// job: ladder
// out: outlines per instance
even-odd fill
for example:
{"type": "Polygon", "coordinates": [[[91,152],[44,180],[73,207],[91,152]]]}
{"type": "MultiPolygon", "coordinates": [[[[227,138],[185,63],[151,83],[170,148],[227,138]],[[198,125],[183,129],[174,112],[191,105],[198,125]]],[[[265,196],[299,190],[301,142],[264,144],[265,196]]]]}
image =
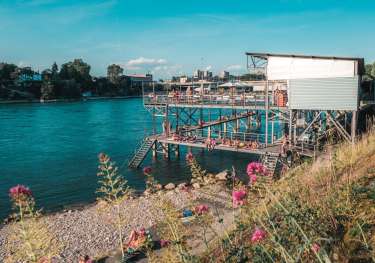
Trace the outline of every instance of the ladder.
{"type": "Polygon", "coordinates": [[[271,178],[275,178],[273,177],[279,175],[281,167],[280,168],[279,156],[273,155],[266,153],[262,158],[262,163],[266,168],[268,173],[271,178]]]}
{"type": "Polygon", "coordinates": [[[129,161],[128,166],[128,167],[133,168],[138,168],[147,155],[147,154],[156,141],[156,139],[151,139],[146,137],[142,142],[140,147],[136,151],[132,159],[129,161]]]}

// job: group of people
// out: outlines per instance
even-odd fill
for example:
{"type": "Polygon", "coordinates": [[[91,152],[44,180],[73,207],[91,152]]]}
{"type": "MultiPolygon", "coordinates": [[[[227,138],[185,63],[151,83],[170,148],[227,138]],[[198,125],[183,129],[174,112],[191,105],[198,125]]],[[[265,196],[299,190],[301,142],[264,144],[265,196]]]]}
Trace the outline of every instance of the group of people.
{"type": "Polygon", "coordinates": [[[172,138],[174,141],[185,142],[191,142],[193,143],[197,141],[197,136],[193,135],[195,136],[186,136],[180,135],[176,133],[175,132],[172,136],[172,138]]]}
{"type": "Polygon", "coordinates": [[[224,138],[223,140],[222,138],[222,145],[225,146],[230,147],[234,147],[237,149],[241,148],[250,149],[254,150],[260,148],[261,145],[256,141],[241,141],[238,139],[228,139],[224,138]]]}
{"type": "Polygon", "coordinates": [[[241,148],[254,150],[257,149],[261,148],[261,144],[258,142],[254,140],[255,141],[242,141],[238,139],[222,138],[213,138],[207,137],[204,141],[198,140],[197,136],[196,135],[192,136],[188,136],[180,135],[176,133],[174,133],[171,138],[172,140],[180,142],[186,142],[195,143],[199,141],[200,142],[205,144],[206,148],[210,151],[214,150],[217,145],[219,145],[229,147],[234,147],[237,149],[241,148]]]}

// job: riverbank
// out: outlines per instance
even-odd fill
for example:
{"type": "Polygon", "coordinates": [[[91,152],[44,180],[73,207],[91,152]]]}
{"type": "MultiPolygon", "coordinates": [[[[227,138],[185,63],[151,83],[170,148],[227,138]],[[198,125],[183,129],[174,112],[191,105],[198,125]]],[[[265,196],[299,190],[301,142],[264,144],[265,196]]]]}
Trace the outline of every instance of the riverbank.
{"type": "Polygon", "coordinates": [[[44,100],[17,100],[0,100],[0,105],[3,104],[18,104],[37,103],[49,103],[68,102],[87,101],[98,101],[103,100],[120,99],[124,99],[141,98],[142,96],[138,95],[140,96],[107,96],[93,97],[89,97],[73,99],[64,99],[44,100]]]}
{"type": "MultiPolygon", "coordinates": [[[[99,258],[111,254],[118,249],[118,240],[114,226],[109,223],[114,216],[114,211],[110,210],[103,210],[103,203],[97,203],[78,210],[73,210],[47,215],[42,218],[43,222],[47,227],[50,232],[62,246],[59,256],[52,262],[78,262],[78,258],[83,255],[89,255],[94,258],[99,258]]],[[[154,194],[141,196],[130,200],[124,201],[121,205],[121,210],[127,223],[122,230],[124,236],[128,237],[132,230],[138,230],[142,228],[148,229],[155,225],[162,217],[162,214],[155,209],[155,204],[160,200],[169,200],[178,209],[186,208],[191,203],[193,198],[195,202],[209,205],[213,209],[215,207],[216,217],[220,216],[224,222],[215,225],[217,232],[223,231],[222,226],[226,225],[227,227],[233,223],[233,214],[231,208],[231,192],[226,188],[224,180],[215,183],[198,189],[181,187],[177,187],[173,189],[160,191],[154,194]]],[[[14,223],[3,226],[0,230],[0,261],[3,262],[8,255],[6,249],[11,243],[10,237],[14,223]]],[[[191,244],[195,246],[195,252],[204,251],[203,244],[191,239],[191,244]]]]}

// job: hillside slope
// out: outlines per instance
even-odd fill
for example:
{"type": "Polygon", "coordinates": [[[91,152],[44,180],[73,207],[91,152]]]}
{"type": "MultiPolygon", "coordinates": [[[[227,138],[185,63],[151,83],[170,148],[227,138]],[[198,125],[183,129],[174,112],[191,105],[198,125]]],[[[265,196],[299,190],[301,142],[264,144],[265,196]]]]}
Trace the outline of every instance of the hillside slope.
{"type": "Polygon", "coordinates": [[[375,262],[375,133],[371,132],[360,140],[355,146],[344,144],[325,154],[324,157],[311,164],[305,164],[288,172],[282,179],[270,185],[259,185],[253,188],[248,195],[247,204],[241,208],[241,215],[238,219],[236,229],[231,232],[230,236],[219,241],[215,246],[211,247],[202,258],[202,262],[375,262]]]}

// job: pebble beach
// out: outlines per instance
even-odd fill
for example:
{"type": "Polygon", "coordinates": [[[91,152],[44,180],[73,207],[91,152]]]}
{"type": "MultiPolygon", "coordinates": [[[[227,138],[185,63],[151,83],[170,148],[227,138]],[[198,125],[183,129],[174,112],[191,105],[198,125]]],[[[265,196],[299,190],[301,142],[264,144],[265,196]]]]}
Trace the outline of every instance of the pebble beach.
{"type": "MultiPolygon", "coordinates": [[[[83,255],[88,255],[93,258],[99,258],[109,254],[119,248],[116,231],[114,227],[110,222],[114,215],[113,211],[109,210],[103,211],[99,202],[81,209],[64,211],[48,215],[44,215],[42,219],[47,227],[50,233],[55,236],[62,248],[59,254],[52,262],[78,262],[78,258],[83,255]]],[[[171,201],[177,209],[181,209],[186,208],[189,203],[192,195],[196,201],[214,206],[220,210],[224,216],[231,214],[229,210],[230,206],[231,194],[223,182],[217,182],[198,189],[192,188],[188,191],[179,187],[169,190],[163,190],[153,194],[140,196],[123,202],[120,207],[126,222],[122,230],[124,236],[128,237],[131,231],[143,228],[147,229],[153,227],[161,216],[160,213],[155,212],[155,203],[163,197],[171,201]]],[[[8,257],[6,249],[14,222],[1,226],[0,233],[0,262],[2,262],[8,257]]]]}

